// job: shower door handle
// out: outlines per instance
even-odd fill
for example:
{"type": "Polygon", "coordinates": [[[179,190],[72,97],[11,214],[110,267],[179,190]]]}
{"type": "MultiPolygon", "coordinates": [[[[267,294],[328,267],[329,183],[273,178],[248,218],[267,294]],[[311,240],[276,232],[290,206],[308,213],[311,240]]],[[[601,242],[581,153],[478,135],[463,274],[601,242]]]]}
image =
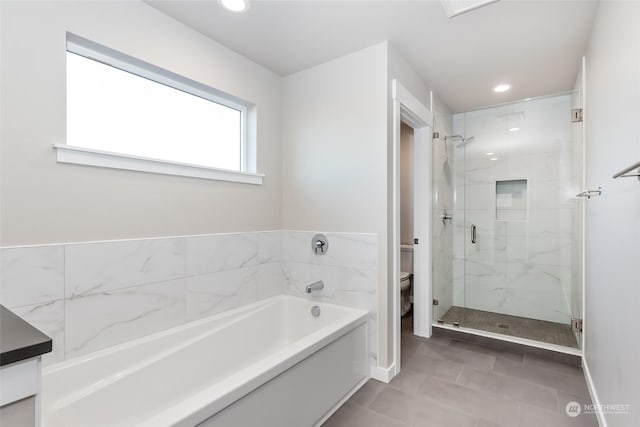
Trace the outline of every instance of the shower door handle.
{"type": "Polygon", "coordinates": [[[477,225],[473,224],[471,226],[471,243],[475,244],[476,242],[477,233],[476,226],[477,225]]]}

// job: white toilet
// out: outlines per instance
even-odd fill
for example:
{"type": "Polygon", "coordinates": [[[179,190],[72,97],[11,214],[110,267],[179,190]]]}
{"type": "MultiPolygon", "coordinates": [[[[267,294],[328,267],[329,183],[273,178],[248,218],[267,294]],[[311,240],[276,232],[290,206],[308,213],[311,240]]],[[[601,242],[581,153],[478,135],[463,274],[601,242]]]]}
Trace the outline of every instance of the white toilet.
{"type": "Polygon", "coordinates": [[[400,301],[401,305],[401,316],[406,315],[410,311],[412,304],[410,295],[412,282],[412,273],[406,272],[401,272],[400,277],[400,281],[401,297],[400,301]]]}
{"type": "Polygon", "coordinates": [[[411,310],[413,293],[412,285],[413,261],[413,245],[409,245],[401,244],[401,263],[400,286],[401,293],[400,304],[400,311],[402,317],[411,310]]]}

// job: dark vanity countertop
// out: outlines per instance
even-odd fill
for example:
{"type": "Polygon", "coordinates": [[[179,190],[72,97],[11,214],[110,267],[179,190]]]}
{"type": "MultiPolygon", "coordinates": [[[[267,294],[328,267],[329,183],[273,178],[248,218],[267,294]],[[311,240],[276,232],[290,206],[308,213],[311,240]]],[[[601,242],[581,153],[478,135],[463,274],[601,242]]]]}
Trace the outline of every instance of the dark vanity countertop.
{"type": "Polygon", "coordinates": [[[52,341],[53,340],[0,304],[0,366],[3,366],[38,356],[52,351],[52,341]]]}

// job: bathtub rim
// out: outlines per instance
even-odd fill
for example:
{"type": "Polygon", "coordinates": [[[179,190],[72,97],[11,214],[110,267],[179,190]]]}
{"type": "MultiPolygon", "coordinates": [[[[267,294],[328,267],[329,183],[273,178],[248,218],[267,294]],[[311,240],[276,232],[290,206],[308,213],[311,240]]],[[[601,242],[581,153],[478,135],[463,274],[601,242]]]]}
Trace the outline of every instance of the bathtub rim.
{"type": "Polygon", "coordinates": [[[234,317],[243,313],[273,302],[282,296],[278,295],[249,304],[219,313],[214,314],[203,318],[191,321],[143,336],[101,349],[64,360],[44,367],[42,371],[43,376],[63,370],[72,366],[80,364],[104,357],[114,353],[171,335],[177,332],[181,332],[200,325],[205,324],[211,321],[215,318],[223,319],[229,317],[234,317]]]}
{"type": "MultiPolygon", "coordinates": [[[[368,347],[367,328],[367,312],[363,310],[364,314],[352,319],[338,328],[334,322],[296,342],[295,348],[288,346],[264,359],[241,370],[229,377],[199,392],[190,398],[181,402],[155,415],[151,418],[135,427],[153,427],[158,426],[160,422],[177,427],[191,427],[204,421],[289,369],[353,330],[361,326],[365,327],[365,340],[368,347]],[[317,340],[316,335],[325,335],[317,340]]],[[[365,378],[370,379],[369,366],[366,366],[365,378]]]]}
{"type": "MultiPolygon", "coordinates": [[[[192,426],[207,419],[231,404],[349,332],[362,325],[368,330],[367,322],[370,311],[330,303],[312,298],[280,294],[223,312],[215,314],[164,330],[54,364],[43,369],[42,377],[62,371],[134,347],[209,323],[213,320],[223,320],[229,317],[229,323],[233,323],[236,317],[243,317],[266,306],[285,300],[289,300],[335,308],[345,312],[346,317],[331,322],[319,329],[287,345],[259,361],[242,368],[230,376],[207,387],[187,399],[178,402],[137,425],[141,427],[156,426],[161,419],[162,424],[177,426],[192,426]]],[[[367,369],[366,376],[371,376],[367,369]]]]}

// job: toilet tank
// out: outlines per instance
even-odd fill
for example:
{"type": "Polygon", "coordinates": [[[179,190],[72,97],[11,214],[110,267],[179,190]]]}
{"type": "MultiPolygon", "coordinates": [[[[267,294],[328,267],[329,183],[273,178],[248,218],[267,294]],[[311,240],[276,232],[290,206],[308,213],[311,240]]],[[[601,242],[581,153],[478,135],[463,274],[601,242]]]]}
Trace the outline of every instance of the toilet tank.
{"type": "Polygon", "coordinates": [[[400,247],[401,252],[400,261],[400,268],[402,272],[406,272],[413,273],[413,245],[407,244],[401,244],[400,247]]]}

